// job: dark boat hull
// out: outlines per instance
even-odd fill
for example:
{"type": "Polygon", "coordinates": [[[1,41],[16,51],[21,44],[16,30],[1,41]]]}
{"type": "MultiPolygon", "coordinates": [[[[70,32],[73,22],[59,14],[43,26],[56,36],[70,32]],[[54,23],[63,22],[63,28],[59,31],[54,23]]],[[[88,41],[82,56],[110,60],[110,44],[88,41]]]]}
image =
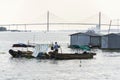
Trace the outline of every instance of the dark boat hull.
{"type": "Polygon", "coordinates": [[[55,59],[61,59],[59,60],[66,59],[89,59],[93,58],[94,55],[91,53],[87,54],[57,54],[55,55],[55,59]]]}
{"type": "Polygon", "coordinates": [[[19,58],[20,57],[33,58],[32,53],[34,52],[30,51],[21,51],[17,50],[19,51],[15,51],[11,49],[9,51],[10,55],[12,55],[12,57],[19,58]]]}
{"type": "Polygon", "coordinates": [[[93,58],[94,55],[96,55],[96,53],[83,53],[79,54],[77,53],[73,54],[69,53],[59,53],[49,52],[50,56],[50,58],[53,58],[58,60],[71,59],[89,59],[93,58]]]}
{"type": "MultiPolygon", "coordinates": [[[[37,58],[40,59],[54,59],[58,60],[71,59],[89,59],[93,58],[94,55],[96,55],[96,53],[86,53],[80,54],[74,53],[76,54],[62,53],[63,54],[59,53],[49,52],[49,54],[46,54],[46,53],[36,57],[37,58]]],[[[32,58],[36,58],[31,55],[33,54],[32,53],[34,52],[28,51],[15,51],[11,49],[9,51],[10,55],[13,55],[11,56],[17,58],[21,57],[32,58]]]]}

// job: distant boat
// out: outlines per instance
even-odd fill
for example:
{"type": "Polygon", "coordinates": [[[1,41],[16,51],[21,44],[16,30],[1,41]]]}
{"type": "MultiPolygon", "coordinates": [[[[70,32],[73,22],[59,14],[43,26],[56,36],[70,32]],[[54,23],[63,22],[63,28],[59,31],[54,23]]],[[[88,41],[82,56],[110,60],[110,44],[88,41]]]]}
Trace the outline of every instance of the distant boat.
{"type": "Polygon", "coordinates": [[[31,32],[31,30],[8,30],[6,31],[17,32],[31,32]]]}

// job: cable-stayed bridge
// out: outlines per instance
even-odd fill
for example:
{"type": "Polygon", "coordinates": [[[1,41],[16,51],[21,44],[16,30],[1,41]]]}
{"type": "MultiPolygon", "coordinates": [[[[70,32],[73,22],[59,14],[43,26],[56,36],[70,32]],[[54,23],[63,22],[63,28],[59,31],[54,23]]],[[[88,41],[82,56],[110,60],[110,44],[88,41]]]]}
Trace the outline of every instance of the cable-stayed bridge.
{"type": "Polygon", "coordinates": [[[15,26],[17,30],[18,26],[23,26],[25,31],[26,29],[26,27],[31,26],[40,26],[38,25],[46,26],[46,30],[49,31],[50,29],[50,27],[55,26],[59,26],[57,25],[64,26],[81,26],[79,25],[86,26],[96,26],[97,25],[100,30],[102,26],[108,26],[110,30],[110,26],[120,26],[119,24],[119,20],[117,20],[117,23],[113,24],[111,24],[109,23],[110,19],[109,17],[106,17],[106,15],[104,15],[99,12],[99,14],[96,14],[89,17],[85,19],[78,22],[79,21],[75,22],[71,22],[70,20],[70,22],[63,20],[61,20],[63,19],[59,17],[52,13],[48,12],[47,13],[46,18],[46,22],[36,23],[25,23],[21,24],[23,23],[19,24],[0,24],[0,26],[5,27],[3,26],[8,27],[9,27],[10,30],[10,26],[11,27],[15,26]],[[54,17],[58,18],[57,19],[57,20],[53,18],[54,17]],[[52,20],[53,19],[55,20],[52,20]]]}

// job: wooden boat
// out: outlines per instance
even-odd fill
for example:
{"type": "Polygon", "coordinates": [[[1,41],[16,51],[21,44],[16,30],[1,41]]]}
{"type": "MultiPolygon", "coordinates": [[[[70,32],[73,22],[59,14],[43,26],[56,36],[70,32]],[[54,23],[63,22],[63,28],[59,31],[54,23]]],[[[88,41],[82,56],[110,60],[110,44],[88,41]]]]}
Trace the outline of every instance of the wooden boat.
{"type": "MultiPolygon", "coordinates": [[[[93,58],[94,55],[96,55],[96,53],[84,53],[80,54],[76,53],[72,54],[73,53],[59,53],[49,52],[48,54],[46,53],[39,53],[37,57],[36,58],[39,59],[54,59],[58,60],[71,59],[89,59],[93,58]]],[[[21,51],[17,50],[19,51],[15,51],[11,49],[10,48],[9,52],[12,56],[13,57],[17,58],[22,57],[31,58],[35,58],[33,55],[32,57],[32,53],[34,52],[30,51],[21,51]]]]}
{"type": "Polygon", "coordinates": [[[32,58],[33,56],[32,57],[33,52],[28,50],[28,47],[30,47],[34,48],[36,46],[32,45],[31,45],[20,43],[16,44],[13,44],[12,47],[17,47],[26,48],[27,50],[26,51],[20,50],[16,50],[10,49],[9,52],[12,56],[13,57],[17,57],[15,58],[21,57],[25,57],[32,58]]]}

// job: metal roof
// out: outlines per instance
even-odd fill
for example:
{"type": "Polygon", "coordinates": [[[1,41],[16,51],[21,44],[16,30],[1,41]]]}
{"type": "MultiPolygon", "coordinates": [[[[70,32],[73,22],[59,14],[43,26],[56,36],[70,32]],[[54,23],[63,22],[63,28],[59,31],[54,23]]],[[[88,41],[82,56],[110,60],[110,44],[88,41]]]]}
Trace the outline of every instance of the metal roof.
{"type": "Polygon", "coordinates": [[[109,34],[104,35],[102,36],[106,36],[113,35],[120,36],[120,33],[111,33],[109,34]]]}
{"type": "Polygon", "coordinates": [[[79,33],[75,33],[70,35],[70,36],[75,35],[82,34],[90,36],[102,36],[100,34],[89,32],[84,33],[80,32],[79,33]]]}

